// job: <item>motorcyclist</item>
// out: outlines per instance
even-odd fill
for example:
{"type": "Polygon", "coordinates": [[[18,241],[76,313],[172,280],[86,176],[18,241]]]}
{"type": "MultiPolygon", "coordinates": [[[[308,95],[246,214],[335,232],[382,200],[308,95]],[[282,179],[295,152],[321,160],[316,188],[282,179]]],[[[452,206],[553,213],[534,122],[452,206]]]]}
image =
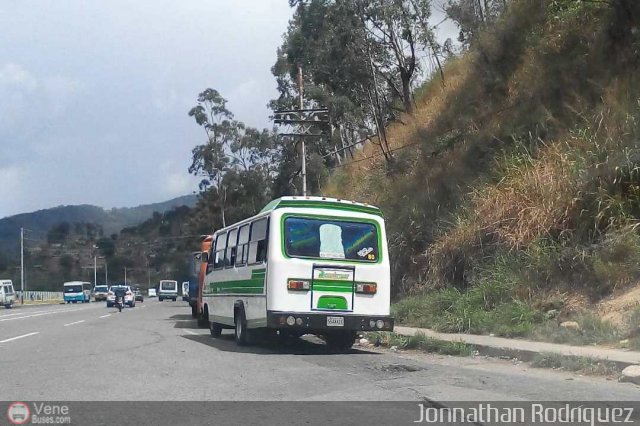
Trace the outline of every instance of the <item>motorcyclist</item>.
{"type": "Polygon", "coordinates": [[[118,286],[119,287],[115,287],[114,291],[116,303],[120,303],[120,308],[125,306],[124,305],[124,298],[126,293],[126,289],[124,287],[118,286]]]}

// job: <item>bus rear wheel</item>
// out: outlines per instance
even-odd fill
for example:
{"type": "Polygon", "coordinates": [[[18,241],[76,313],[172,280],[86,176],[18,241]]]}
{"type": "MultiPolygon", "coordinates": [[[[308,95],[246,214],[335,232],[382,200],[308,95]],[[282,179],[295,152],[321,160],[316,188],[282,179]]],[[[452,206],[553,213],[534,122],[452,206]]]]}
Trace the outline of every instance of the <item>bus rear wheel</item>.
{"type": "Polygon", "coordinates": [[[210,328],[209,317],[208,312],[208,308],[209,307],[205,306],[202,313],[198,317],[197,323],[199,327],[206,328],[210,328]]]}

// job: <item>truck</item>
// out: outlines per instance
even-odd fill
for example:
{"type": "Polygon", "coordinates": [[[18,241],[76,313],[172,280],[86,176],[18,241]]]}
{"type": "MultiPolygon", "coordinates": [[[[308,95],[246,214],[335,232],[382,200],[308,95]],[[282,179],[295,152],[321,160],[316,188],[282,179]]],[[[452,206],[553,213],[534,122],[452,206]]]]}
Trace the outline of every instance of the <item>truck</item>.
{"type": "Polygon", "coordinates": [[[12,281],[7,279],[0,279],[0,304],[4,306],[4,307],[8,309],[12,307],[15,302],[16,298],[15,292],[14,290],[12,281]]]}

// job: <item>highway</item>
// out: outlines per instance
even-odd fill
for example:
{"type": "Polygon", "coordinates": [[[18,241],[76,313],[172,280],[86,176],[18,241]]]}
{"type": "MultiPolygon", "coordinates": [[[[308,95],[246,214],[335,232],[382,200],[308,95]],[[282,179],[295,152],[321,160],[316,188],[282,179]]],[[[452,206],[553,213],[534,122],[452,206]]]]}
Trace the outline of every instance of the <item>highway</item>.
{"type": "Polygon", "coordinates": [[[146,299],[134,308],[127,308],[120,313],[102,303],[21,307],[0,310],[0,370],[3,374],[0,400],[121,401],[366,401],[538,400],[640,400],[640,387],[599,378],[538,369],[504,360],[477,358],[458,358],[387,350],[355,348],[348,354],[330,354],[319,340],[303,339],[283,347],[264,345],[242,348],[236,347],[229,330],[219,339],[211,339],[207,329],[198,329],[185,302],[159,302],[155,299],[146,299]]]}

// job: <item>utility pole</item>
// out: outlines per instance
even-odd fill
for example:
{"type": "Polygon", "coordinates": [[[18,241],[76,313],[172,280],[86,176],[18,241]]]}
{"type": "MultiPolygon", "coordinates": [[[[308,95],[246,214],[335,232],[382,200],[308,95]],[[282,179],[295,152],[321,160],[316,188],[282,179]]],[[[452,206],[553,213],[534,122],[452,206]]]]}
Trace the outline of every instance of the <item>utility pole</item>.
{"type": "Polygon", "coordinates": [[[319,138],[328,137],[326,129],[329,125],[329,110],[325,107],[304,109],[304,87],[302,67],[299,63],[297,80],[298,86],[298,109],[282,110],[275,111],[274,123],[280,125],[295,126],[297,130],[293,133],[283,133],[279,136],[291,137],[301,141],[301,157],[302,196],[307,196],[306,151],[306,138],[319,138]]]}
{"type": "MultiPolygon", "coordinates": [[[[306,156],[305,141],[303,137],[301,141],[302,162],[301,169],[303,189],[302,188],[303,193],[302,195],[306,197],[307,193],[306,170],[306,156]]],[[[298,76],[299,98],[299,109],[303,111],[304,87],[302,71],[302,67],[299,63],[298,68],[298,76]]]]}
{"type": "Polygon", "coordinates": [[[21,304],[24,304],[24,228],[21,227],[21,304]]]}

